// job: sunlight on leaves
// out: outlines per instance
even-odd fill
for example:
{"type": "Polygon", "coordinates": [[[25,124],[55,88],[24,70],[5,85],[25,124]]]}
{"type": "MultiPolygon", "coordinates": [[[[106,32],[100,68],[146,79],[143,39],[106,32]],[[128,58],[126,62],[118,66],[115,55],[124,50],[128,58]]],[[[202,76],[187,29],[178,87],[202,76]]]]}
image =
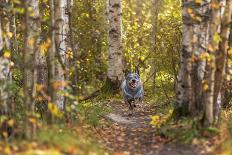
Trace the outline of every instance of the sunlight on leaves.
{"type": "Polygon", "coordinates": [[[57,106],[58,105],[56,105],[53,103],[49,102],[48,104],[48,108],[49,110],[52,114],[53,115],[56,117],[62,117],[62,113],[60,112],[57,106]]]}
{"type": "Polygon", "coordinates": [[[7,58],[11,58],[11,52],[9,50],[5,50],[3,56],[3,57],[7,58]]]}

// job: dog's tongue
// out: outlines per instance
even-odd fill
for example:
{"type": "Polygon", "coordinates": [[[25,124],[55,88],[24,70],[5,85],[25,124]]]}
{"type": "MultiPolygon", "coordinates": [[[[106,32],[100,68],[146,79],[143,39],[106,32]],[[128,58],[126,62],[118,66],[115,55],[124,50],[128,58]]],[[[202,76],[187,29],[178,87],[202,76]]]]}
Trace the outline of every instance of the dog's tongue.
{"type": "Polygon", "coordinates": [[[137,85],[136,83],[131,83],[131,87],[135,88],[137,85]]]}

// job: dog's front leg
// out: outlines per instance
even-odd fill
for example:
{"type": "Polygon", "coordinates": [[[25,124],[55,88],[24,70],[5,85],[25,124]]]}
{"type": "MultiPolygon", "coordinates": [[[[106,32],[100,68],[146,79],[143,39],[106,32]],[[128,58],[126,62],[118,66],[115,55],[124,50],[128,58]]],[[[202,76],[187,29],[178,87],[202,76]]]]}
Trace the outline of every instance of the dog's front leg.
{"type": "Polygon", "coordinates": [[[127,115],[131,116],[133,113],[133,106],[132,101],[128,101],[129,107],[129,114],[127,115]]]}

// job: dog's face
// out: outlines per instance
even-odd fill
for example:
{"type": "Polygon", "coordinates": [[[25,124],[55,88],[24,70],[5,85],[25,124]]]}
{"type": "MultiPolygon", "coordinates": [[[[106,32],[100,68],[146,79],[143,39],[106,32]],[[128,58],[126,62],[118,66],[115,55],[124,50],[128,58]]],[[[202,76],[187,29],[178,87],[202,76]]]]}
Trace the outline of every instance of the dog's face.
{"type": "Polygon", "coordinates": [[[126,77],[126,82],[129,87],[129,88],[134,89],[136,89],[139,85],[140,79],[138,74],[136,73],[128,73],[128,75],[126,77]]]}
{"type": "Polygon", "coordinates": [[[138,69],[136,69],[134,73],[128,72],[128,70],[125,74],[125,78],[127,86],[131,89],[136,89],[140,86],[141,82],[140,84],[140,78],[138,69]]]}

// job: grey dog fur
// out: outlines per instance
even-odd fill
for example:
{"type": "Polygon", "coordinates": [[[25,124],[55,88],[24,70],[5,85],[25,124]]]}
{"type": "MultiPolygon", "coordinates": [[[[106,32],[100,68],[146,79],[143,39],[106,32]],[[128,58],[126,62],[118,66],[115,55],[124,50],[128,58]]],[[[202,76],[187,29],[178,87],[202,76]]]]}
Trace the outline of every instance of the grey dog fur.
{"type": "Polygon", "coordinates": [[[132,111],[133,111],[133,108],[136,107],[135,103],[139,102],[137,101],[142,101],[144,97],[144,93],[143,84],[140,78],[138,70],[136,72],[132,73],[127,73],[125,74],[125,78],[123,82],[122,83],[121,87],[123,95],[123,96],[125,103],[129,105],[129,110],[132,111]],[[137,86],[134,88],[130,87],[129,82],[130,84],[131,80],[136,80],[137,86]]]}

